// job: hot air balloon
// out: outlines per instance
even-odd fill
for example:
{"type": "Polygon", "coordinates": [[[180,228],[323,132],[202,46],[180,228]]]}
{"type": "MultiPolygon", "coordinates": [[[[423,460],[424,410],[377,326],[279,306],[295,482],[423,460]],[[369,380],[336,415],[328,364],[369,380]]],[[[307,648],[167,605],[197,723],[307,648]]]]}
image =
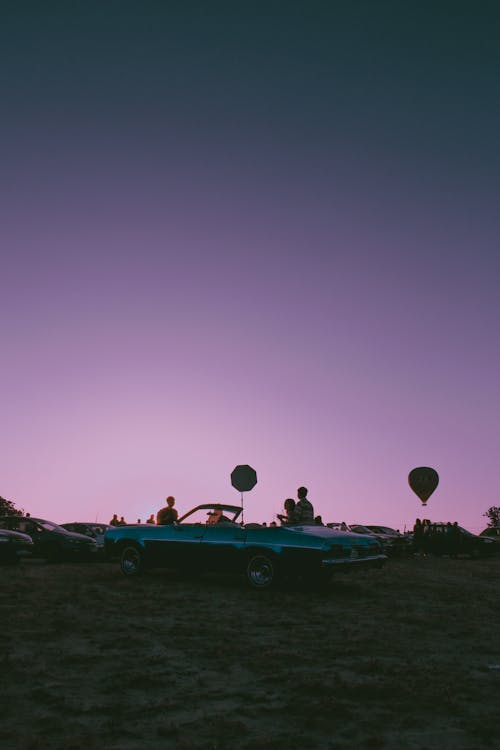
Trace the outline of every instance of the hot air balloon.
{"type": "Polygon", "coordinates": [[[409,472],[408,479],[409,485],[422,502],[425,507],[428,500],[438,485],[439,481],[439,475],[433,468],[427,467],[418,467],[409,472]]]}

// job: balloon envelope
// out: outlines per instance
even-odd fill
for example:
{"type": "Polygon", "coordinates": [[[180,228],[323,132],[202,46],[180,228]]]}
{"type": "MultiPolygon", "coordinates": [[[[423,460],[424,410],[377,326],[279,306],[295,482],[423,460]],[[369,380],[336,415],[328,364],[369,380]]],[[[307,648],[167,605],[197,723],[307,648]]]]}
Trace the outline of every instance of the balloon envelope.
{"type": "Polygon", "coordinates": [[[418,467],[410,471],[408,478],[408,484],[421,500],[424,505],[437,487],[439,482],[439,475],[433,468],[427,467],[418,467]]]}

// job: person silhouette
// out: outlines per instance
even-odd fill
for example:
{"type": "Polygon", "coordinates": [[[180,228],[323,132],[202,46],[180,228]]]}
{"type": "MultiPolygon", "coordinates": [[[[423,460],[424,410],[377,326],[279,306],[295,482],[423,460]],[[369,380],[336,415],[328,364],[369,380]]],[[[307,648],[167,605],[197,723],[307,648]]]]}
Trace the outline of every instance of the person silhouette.
{"type": "Polygon", "coordinates": [[[177,521],[178,515],[177,511],[174,507],[175,503],[175,498],[172,496],[168,496],[166,500],[167,505],[158,511],[156,521],[157,525],[167,525],[172,524],[177,521]]]}
{"type": "Polygon", "coordinates": [[[298,488],[297,492],[298,500],[295,507],[295,518],[297,524],[310,525],[314,525],[314,513],[313,506],[307,498],[308,489],[302,486],[298,488]]]}
{"type": "Polygon", "coordinates": [[[281,521],[282,525],[293,525],[297,524],[295,511],[296,509],[296,504],[294,498],[287,498],[284,503],[285,514],[278,514],[277,517],[281,521]]]}

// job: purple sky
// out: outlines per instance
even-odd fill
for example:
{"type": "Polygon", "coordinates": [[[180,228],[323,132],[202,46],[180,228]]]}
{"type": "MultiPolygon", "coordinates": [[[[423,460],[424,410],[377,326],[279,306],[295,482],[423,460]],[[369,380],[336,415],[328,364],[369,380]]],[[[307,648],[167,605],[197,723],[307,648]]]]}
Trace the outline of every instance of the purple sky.
{"type": "Polygon", "coordinates": [[[174,494],[181,512],[203,501],[240,501],[228,478],[236,463],[250,463],[260,479],[246,501],[246,520],[271,520],[300,484],[308,486],[311,501],[324,520],[409,526],[422,514],[434,520],[456,520],[473,531],[485,527],[484,511],[499,501],[497,489],[500,363],[499,338],[498,99],[493,98],[498,65],[494,17],[421,16],[413,23],[365,8],[357,15],[297,4],[290,13],[276,7],[272,18],[262,10],[208,18],[202,9],[170,12],[157,3],[109,3],[103,16],[80,9],[77,21],[59,8],[43,17],[11,14],[7,26],[6,115],[2,148],[1,255],[0,493],[35,515],[57,521],[109,519],[114,511],[131,521],[157,511],[167,494],[174,494]],[[425,512],[407,484],[408,471],[421,464],[435,467],[442,479],[425,512]]]}

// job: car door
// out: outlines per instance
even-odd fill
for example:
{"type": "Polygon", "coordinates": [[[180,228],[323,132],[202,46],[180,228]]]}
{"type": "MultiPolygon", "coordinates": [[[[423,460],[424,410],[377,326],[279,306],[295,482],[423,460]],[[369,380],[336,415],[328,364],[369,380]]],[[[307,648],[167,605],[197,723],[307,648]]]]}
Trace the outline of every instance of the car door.
{"type": "Polygon", "coordinates": [[[150,562],[154,565],[184,569],[195,569],[200,565],[199,548],[204,527],[200,524],[171,524],[160,526],[151,526],[144,530],[144,542],[150,562]]]}
{"type": "Polygon", "coordinates": [[[245,546],[246,530],[237,524],[223,524],[208,525],[202,528],[202,536],[200,548],[200,558],[204,570],[231,572],[237,571],[241,564],[242,556],[242,550],[245,546]]]}

